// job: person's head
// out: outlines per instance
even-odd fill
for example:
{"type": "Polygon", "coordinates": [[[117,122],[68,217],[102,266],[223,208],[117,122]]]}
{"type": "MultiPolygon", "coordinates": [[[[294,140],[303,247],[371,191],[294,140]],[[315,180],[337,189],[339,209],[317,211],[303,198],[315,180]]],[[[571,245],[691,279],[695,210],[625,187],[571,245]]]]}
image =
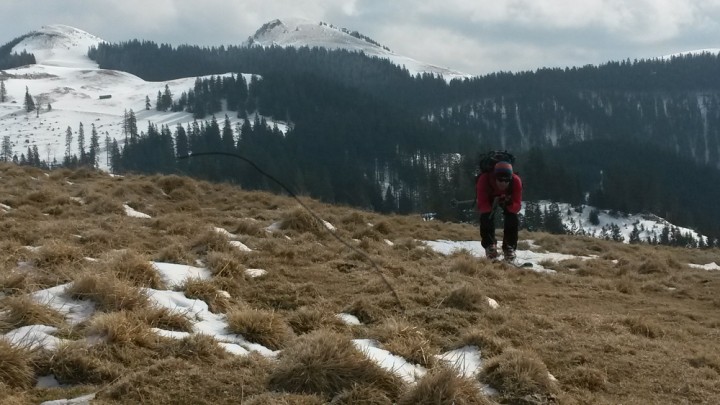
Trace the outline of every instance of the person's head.
{"type": "Polygon", "coordinates": [[[513,171],[512,165],[508,162],[503,161],[496,163],[494,171],[495,180],[498,186],[502,189],[508,187],[510,182],[512,181],[513,171]]]}

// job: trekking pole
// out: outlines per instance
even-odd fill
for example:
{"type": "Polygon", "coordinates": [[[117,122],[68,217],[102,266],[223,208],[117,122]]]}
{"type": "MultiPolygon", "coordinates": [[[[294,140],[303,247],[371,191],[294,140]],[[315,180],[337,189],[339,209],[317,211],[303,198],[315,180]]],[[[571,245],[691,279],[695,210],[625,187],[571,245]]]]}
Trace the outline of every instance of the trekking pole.
{"type": "Polygon", "coordinates": [[[495,215],[497,210],[499,206],[499,203],[500,197],[495,197],[493,200],[493,202],[489,218],[491,222],[494,222],[495,215]]]}
{"type": "Polygon", "coordinates": [[[474,206],[476,202],[476,199],[468,200],[461,200],[459,201],[453,198],[450,202],[451,206],[456,208],[460,208],[463,206],[474,206]]]}

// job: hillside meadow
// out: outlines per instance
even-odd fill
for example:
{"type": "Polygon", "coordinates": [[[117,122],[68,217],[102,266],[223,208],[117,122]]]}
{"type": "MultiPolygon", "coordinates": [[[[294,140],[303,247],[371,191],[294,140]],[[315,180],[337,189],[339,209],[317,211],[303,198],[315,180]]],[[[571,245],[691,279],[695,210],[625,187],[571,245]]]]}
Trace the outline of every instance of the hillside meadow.
{"type": "Polygon", "coordinates": [[[720,271],[691,268],[688,264],[720,263],[720,251],[630,245],[582,237],[521,232],[521,249],[586,257],[542,264],[555,272],[541,273],[478,258],[463,250],[445,256],[429,248],[422,241],[479,239],[476,226],[423,220],[418,216],[387,216],[301,197],[301,202],[326,222],[320,223],[291,197],[244,190],[230,184],[215,184],[179,176],[113,176],[89,169],[46,171],[0,163],[0,403],[29,404],[93,394],[91,404],[606,404],[720,404],[720,271]],[[243,348],[261,348],[240,354],[211,335],[199,332],[198,314],[162,306],[149,296],[160,291],[207,305],[205,315],[221,321],[243,348]],[[412,382],[372,360],[353,341],[374,340],[380,348],[426,370],[412,382]],[[483,366],[470,375],[440,359],[440,354],[467,347],[478,347],[483,366]],[[209,275],[170,284],[151,263],[165,263],[203,268],[209,275]],[[69,301],[92,304],[90,313],[70,313],[37,296],[59,286],[69,301]],[[34,325],[46,325],[55,345],[40,345],[8,338],[15,330],[34,325]],[[38,384],[51,375],[59,384],[38,384]],[[358,320],[346,323],[338,314],[358,320]]]}

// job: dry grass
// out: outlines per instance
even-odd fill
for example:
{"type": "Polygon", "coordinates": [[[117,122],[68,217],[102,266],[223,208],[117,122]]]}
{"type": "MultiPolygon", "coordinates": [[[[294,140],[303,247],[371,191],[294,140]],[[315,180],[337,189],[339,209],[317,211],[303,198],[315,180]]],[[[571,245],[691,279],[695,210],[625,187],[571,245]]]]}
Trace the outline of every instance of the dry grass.
{"type": "Polygon", "coordinates": [[[133,251],[125,250],[111,258],[107,265],[107,270],[115,275],[118,279],[123,280],[137,287],[147,287],[155,289],[163,289],[165,286],[158,272],[152,265],[149,259],[133,251]]]}
{"type": "Polygon", "coordinates": [[[193,332],[193,325],[190,319],[184,314],[180,312],[171,310],[165,307],[151,306],[149,307],[143,307],[132,312],[132,316],[146,325],[150,327],[174,331],[189,332],[193,332]]]}
{"type": "Polygon", "coordinates": [[[310,233],[316,235],[325,235],[326,230],[324,229],[324,225],[318,222],[314,217],[301,207],[297,207],[292,210],[282,214],[281,219],[280,229],[291,231],[298,233],[310,233]]]}
{"type": "Polygon", "coordinates": [[[173,191],[180,190],[187,191],[188,193],[195,194],[196,192],[195,186],[195,182],[191,179],[187,177],[182,177],[174,175],[168,176],[160,176],[154,179],[156,184],[160,187],[163,192],[170,195],[173,191]]]}
{"type": "MultiPolygon", "coordinates": [[[[477,225],[422,221],[416,216],[386,216],[303,199],[317,214],[337,227],[335,233],[370,255],[400,297],[404,311],[387,285],[365,258],[336,241],[321,224],[309,220],[293,199],[175,176],[130,176],[113,178],[96,171],[57,170],[46,176],[38,169],[0,164],[1,202],[11,207],[0,215],[0,330],[36,323],[59,326],[57,337],[70,340],[51,353],[21,353],[0,366],[27,370],[30,377],[13,383],[0,379],[0,403],[34,403],[98,391],[97,403],[166,404],[181,398],[187,403],[368,403],[443,403],[443,398],[470,401],[467,381],[443,371],[434,354],[467,346],[478,346],[486,366],[482,379],[500,392],[491,399],[499,403],[544,403],[593,404],[708,403],[720,396],[719,298],[720,272],[690,269],[686,263],[720,263],[720,251],[628,245],[582,237],[521,232],[521,240],[533,240],[537,250],[598,257],[547,264],[559,272],[545,275],[492,264],[462,251],[446,257],[423,246],[422,240],[478,240],[477,225]],[[211,270],[211,280],[189,280],[181,287],[186,296],[206,301],[213,312],[231,315],[236,333],[281,351],[277,360],[230,354],[210,336],[193,334],[182,340],[159,337],[151,328],[192,333],[194,320],[182,313],[152,306],[141,287],[163,288],[155,271],[148,266],[150,259],[196,266],[200,262],[211,270]],[[429,368],[430,374],[410,388],[361,354],[350,341],[355,338],[377,339],[386,350],[429,368]],[[90,319],[75,326],[41,304],[30,301],[27,293],[73,281],[67,296],[93,301],[99,311],[90,319]],[[54,374],[71,388],[35,389],[35,375],[54,374]],[[222,226],[254,250],[241,252],[213,228],[222,226]],[[154,216],[150,219],[128,218],[121,207],[125,203],[154,216]],[[363,325],[345,325],[335,316],[342,311],[357,316],[363,325]],[[247,268],[267,269],[267,275],[254,279],[244,274],[247,268]],[[268,225],[285,222],[286,230],[267,232],[268,225]],[[486,297],[497,300],[501,308],[490,309],[486,297]]],[[[13,354],[3,346],[0,356],[13,354]]]]}
{"type": "Polygon", "coordinates": [[[199,334],[194,334],[182,339],[173,339],[161,349],[169,357],[174,357],[189,360],[195,362],[201,362],[211,364],[232,357],[229,353],[219,345],[217,340],[210,336],[199,334]]]}
{"type": "Polygon", "coordinates": [[[201,300],[207,303],[210,311],[216,313],[223,313],[227,312],[231,305],[230,299],[225,295],[228,293],[223,293],[217,289],[213,282],[209,281],[190,278],[192,279],[187,279],[181,287],[181,290],[184,291],[186,297],[201,300]]]}
{"type": "Polygon", "coordinates": [[[543,362],[534,354],[513,349],[508,349],[501,354],[488,360],[480,377],[484,381],[500,391],[502,396],[509,401],[522,401],[528,398],[535,398],[543,403],[552,403],[558,389],[550,378],[547,368],[543,362]]]}
{"type": "Polygon", "coordinates": [[[150,330],[149,326],[127,312],[122,311],[105,314],[99,314],[92,319],[86,330],[87,336],[96,336],[101,337],[106,344],[135,345],[135,346],[151,348],[156,346],[159,340],[157,335],[150,330]]]}
{"type": "Polygon", "coordinates": [[[192,265],[196,264],[196,256],[186,250],[184,246],[178,243],[172,243],[174,244],[167,245],[161,248],[158,252],[154,254],[153,259],[154,261],[181,264],[192,265]]]}
{"type": "Polygon", "coordinates": [[[344,390],[332,399],[331,404],[336,405],[352,405],[356,404],[379,405],[392,405],[395,403],[386,393],[372,385],[363,385],[357,384],[348,389],[344,390]]]}
{"type": "Polygon", "coordinates": [[[473,404],[480,405],[486,404],[489,405],[494,402],[482,395],[474,381],[459,376],[455,370],[446,368],[439,367],[432,370],[425,376],[412,388],[400,398],[398,405],[433,405],[437,404],[446,405],[469,405],[473,404]]]}
{"type": "Polygon", "coordinates": [[[268,382],[271,389],[294,393],[317,394],[329,399],[358,384],[373,385],[394,399],[403,387],[399,378],[381,369],[356,349],[349,339],[337,334],[325,331],[316,331],[298,338],[280,354],[277,366],[273,369],[268,382]]]}
{"type": "Polygon", "coordinates": [[[297,394],[279,393],[265,393],[248,398],[248,400],[243,402],[243,404],[252,405],[263,405],[267,404],[280,405],[322,405],[327,403],[322,398],[316,395],[297,394]]]}
{"type": "Polygon", "coordinates": [[[651,320],[646,319],[639,317],[628,317],[623,319],[622,323],[626,325],[629,329],[631,333],[648,338],[652,339],[660,337],[665,334],[662,329],[658,324],[651,320]]]}
{"type": "Polygon", "coordinates": [[[500,355],[502,352],[510,346],[506,341],[491,334],[488,331],[474,328],[464,332],[456,342],[452,346],[452,348],[458,348],[466,346],[473,346],[478,347],[481,353],[482,357],[486,359],[500,355]]]}
{"type": "Polygon", "coordinates": [[[377,303],[365,298],[361,298],[356,300],[349,306],[344,309],[343,312],[356,316],[363,324],[371,324],[379,321],[386,316],[386,312],[376,304],[377,303]]]}
{"type": "Polygon", "coordinates": [[[228,313],[228,329],[232,332],[241,335],[250,342],[258,343],[272,350],[282,349],[294,336],[293,331],[284,319],[279,313],[272,311],[245,309],[247,310],[235,310],[228,313]]]}
{"type": "Polygon", "coordinates": [[[124,366],[116,364],[111,360],[99,355],[96,351],[82,343],[72,343],[60,345],[49,359],[49,372],[55,375],[58,381],[65,384],[100,384],[113,381],[122,375],[126,370],[124,366]]]}
{"type": "Polygon", "coordinates": [[[33,259],[33,265],[40,268],[45,268],[54,269],[60,266],[72,265],[76,265],[84,261],[84,257],[80,248],[60,241],[52,241],[39,248],[33,259]]]}
{"type": "Polygon", "coordinates": [[[31,284],[32,284],[30,275],[25,272],[20,272],[14,271],[0,274],[0,292],[6,295],[13,295],[26,292],[31,284]]]}
{"type": "Polygon", "coordinates": [[[328,329],[341,330],[346,329],[344,323],[331,313],[328,308],[309,307],[305,306],[297,309],[288,314],[287,322],[296,334],[304,334],[321,329],[328,329]]]}
{"type": "Polygon", "coordinates": [[[207,267],[216,277],[244,278],[244,272],[246,268],[236,254],[223,252],[210,252],[207,256],[206,263],[207,267]]]}
{"type": "Polygon", "coordinates": [[[237,235],[262,236],[265,232],[258,221],[250,220],[248,219],[238,220],[233,231],[231,232],[237,235]]]}
{"type": "Polygon", "coordinates": [[[101,311],[108,312],[146,308],[149,304],[149,300],[147,294],[143,291],[127,282],[121,280],[110,273],[104,274],[92,274],[82,275],[76,278],[66,291],[66,294],[72,298],[83,300],[91,300],[96,304],[96,308],[101,311]]]}
{"type": "Polygon", "coordinates": [[[266,391],[265,382],[271,366],[268,361],[256,355],[244,357],[232,357],[214,362],[198,362],[177,358],[169,358],[161,360],[148,367],[142,368],[118,380],[96,396],[98,400],[124,404],[161,404],[178,403],[180,398],[182,403],[209,405],[242,403],[256,395],[262,394],[266,391]]]}
{"type": "Polygon", "coordinates": [[[469,276],[472,276],[478,274],[480,270],[480,264],[478,260],[468,255],[456,255],[455,259],[451,262],[449,270],[452,272],[455,272],[469,276]]]}
{"type": "Polygon", "coordinates": [[[443,304],[449,307],[469,311],[474,311],[487,306],[487,300],[484,294],[477,286],[471,285],[466,285],[451,291],[449,295],[445,299],[443,304]]]}
{"type": "Polygon", "coordinates": [[[6,297],[0,301],[0,332],[5,333],[9,331],[23,326],[36,325],[45,325],[57,327],[61,326],[64,322],[64,316],[51,308],[36,301],[28,296],[18,296],[14,297],[6,297]]]}
{"type": "MultiPolygon", "coordinates": [[[[203,232],[192,241],[189,246],[191,251],[198,255],[207,255],[212,252],[224,252],[228,253],[233,251],[234,249],[227,238],[211,228],[203,232]]],[[[195,234],[199,231],[196,229],[195,234]]]]}
{"type": "MultiPolygon", "coordinates": [[[[0,383],[12,388],[18,388],[25,389],[30,387],[34,379],[34,371],[32,365],[32,354],[28,349],[11,344],[3,339],[0,339],[0,383]]],[[[0,385],[0,393],[3,391],[0,385]]]]}
{"type": "Polygon", "coordinates": [[[439,354],[438,348],[433,345],[429,337],[418,327],[413,325],[407,321],[393,318],[388,318],[380,325],[373,329],[372,335],[382,342],[385,349],[394,354],[401,356],[410,362],[430,368],[436,363],[435,355],[439,354]]]}

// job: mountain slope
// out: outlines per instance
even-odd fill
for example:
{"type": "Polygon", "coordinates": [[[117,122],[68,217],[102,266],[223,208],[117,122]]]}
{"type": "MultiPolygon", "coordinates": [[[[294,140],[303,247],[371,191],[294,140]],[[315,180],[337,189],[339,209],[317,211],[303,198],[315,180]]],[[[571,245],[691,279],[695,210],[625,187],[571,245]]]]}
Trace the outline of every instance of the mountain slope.
{"type": "Polygon", "coordinates": [[[12,48],[12,52],[19,53],[23,51],[34,54],[38,64],[49,66],[73,67],[82,68],[97,68],[97,64],[86,56],[90,46],[96,46],[104,40],[82,30],[67,25],[48,25],[35,32],[30,33],[12,48]]]}
{"type": "Polygon", "coordinates": [[[482,258],[475,225],[422,221],[419,216],[382,215],[302,198],[323,223],[316,221],[290,197],[244,190],[231,184],[214,184],[179,176],[114,176],[84,169],[50,171],[0,163],[3,193],[0,209],[0,309],[0,397],[4,404],[34,404],[84,395],[74,403],[139,403],[151,405],[179,402],[197,404],[269,404],[286,403],[421,404],[435,403],[650,404],[704,403],[719,396],[720,342],[717,338],[720,251],[629,245],[581,237],[523,232],[520,250],[546,271],[521,270],[482,258]]]}
{"type": "Polygon", "coordinates": [[[265,24],[243,44],[247,46],[318,47],[329,49],[345,49],[351,51],[362,52],[368,56],[387,59],[396,65],[404,67],[413,75],[420,73],[430,73],[443,76],[447,80],[458,78],[471,77],[471,75],[418,61],[408,57],[396,54],[389,49],[366,37],[356,32],[352,32],[323,23],[315,23],[308,20],[296,18],[285,18],[271,21],[265,24]]]}
{"type": "MultiPolygon", "coordinates": [[[[35,55],[37,63],[3,71],[4,84],[7,92],[7,100],[0,104],[0,138],[8,136],[15,155],[26,154],[28,147],[37,146],[41,159],[61,162],[67,150],[66,133],[68,126],[73,131],[73,139],[69,146],[69,155],[78,154],[79,148],[77,140],[79,124],[83,123],[87,149],[92,124],[101,138],[101,155],[98,163],[101,168],[108,169],[104,138],[108,137],[122,142],[126,135],[123,130],[122,122],[125,113],[130,110],[134,111],[140,131],[145,131],[148,123],[173,127],[178,124],[185,126],[194,120],[192,114],[187,112],[161,112],[154,109],[157,94],[164,91],[166,84],[175,97],[193,88],[196,77],[191,77],[160,82],[149,82],[127,72],[98,68],[98,64],[86,56],[89,48],[105,41],[84,31],[64,25],[50,25],[27,35],[13,48],[13,52],[25,51],[35,55]],[[26,112],[23,105],[26,89],[40,107],[40,111],[26,112]],[[152,107],[146,110],[146,96],[150,99],[152,107]],[[99,96],[111,96],[102,100],[99,96]]],[[[235,113],[229,113],[231,124],[240,122],[235,113]]],[[[284,124],[279,123],[280,129],[285,129],[284,124]]],[[[251,75],[246,75],[248,82],[251,75]]]]}

